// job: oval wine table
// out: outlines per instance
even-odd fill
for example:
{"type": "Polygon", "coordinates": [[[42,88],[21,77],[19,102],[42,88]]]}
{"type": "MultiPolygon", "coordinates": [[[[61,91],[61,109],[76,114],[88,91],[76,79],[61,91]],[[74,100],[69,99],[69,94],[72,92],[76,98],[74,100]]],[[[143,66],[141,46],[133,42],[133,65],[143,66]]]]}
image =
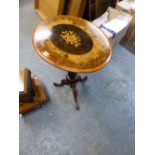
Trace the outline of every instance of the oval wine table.
{"type": "Polygon", "coordinates": [[[87,78],[86,76],[82,78],[78,73],[88,73],[97,71],[101,69],[106,66],[110,59],[112,54],[112,47],[108,39],[103,32],[99,30],[96,26],[89,22],[81,18],[77,17],[61,15],[62,16],[57,16],[51,19],[44,20],[39,23],[34,30],[32,39],[34,47],[38,54],[47,62],[52,65],[56,67],[64,70],[68,72],[65,79],[61,80],[60,84],[54,82],[54,86],[59,87],[66,85],[69,85],[72,89],[73,94],[75,101],[76,109],[79,109],[79,105],[77,97],[77,91],[76,86],[77,82],[84,82],[87,78]]]}

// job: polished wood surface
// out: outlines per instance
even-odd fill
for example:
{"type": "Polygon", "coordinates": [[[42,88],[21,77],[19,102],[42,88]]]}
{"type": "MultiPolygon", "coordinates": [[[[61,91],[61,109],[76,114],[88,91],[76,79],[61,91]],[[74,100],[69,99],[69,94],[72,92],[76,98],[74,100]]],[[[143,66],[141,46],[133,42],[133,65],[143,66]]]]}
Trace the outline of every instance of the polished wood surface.
{"type": "Polygon", "coordinates": [[[65,0],[35,0],[34,3],[34,7],[37,12],[42,19],[45,19],[54,17],[54,16],[63,14],[65,2],[65,0]]]}
{"type": "Polygon", "coordinates": [[[19,107],[19,113],[22,113],[20,114],[28,112],[35,108],[39,107],[40,105],[44,104],[44,102],[46,99],[46,95],[42,87],[42,85],[40,81],[39,81],[37,76],[35,74],[32,78],[32,83],[35,95],[33,98],[33,100],[29,102],[20,102],[19,107]]]}
{"type": "Polygon", "coordinates": [[[82,17],[86,6],[87,0],[67,0],[66,2],[65,0],[65,5],[66,7],[64,11],[64,14],[67,15],[75,16],[82,17]]]}
{"type": "Polygon", "coordinates": [[[21,93],[26,94],[27,92],[27,80],[25,80],[26,75],[24,75],[28,73],[25,71],[27,69],[21,69],[19,72],[19,95],[21,93]]]}
{"type": "Polygon", "coordinates": [[[34,30],[32,39],[34,47],[37,52],[44,60],[53,65],[64,70],[68,71],[81,73],[86,72],[94,72],[106,66],[110,59],[112,54],[112,48],[110,43],[108,39],[96,26],[89,22],[83,19],[78,17],[68,16],[56,16],[56,17],[49,19],[41,21],[34,30]]]}
{"type": "Polygon", "coordinates": [[[32,88],[31,73],[31,71],[30,70],[26,68],[22,68],[21,70],[20,68],[19,75],[19,101],[21,102],[28,101],[26,102],[31,101],[32,101],[32,95],[33,97],[32,88]]]}

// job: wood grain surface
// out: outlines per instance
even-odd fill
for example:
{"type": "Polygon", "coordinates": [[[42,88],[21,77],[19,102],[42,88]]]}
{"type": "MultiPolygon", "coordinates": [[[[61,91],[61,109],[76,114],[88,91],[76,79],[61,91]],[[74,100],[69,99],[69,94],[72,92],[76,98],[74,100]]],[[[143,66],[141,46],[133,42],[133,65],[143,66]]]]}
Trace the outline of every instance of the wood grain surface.
{"type": "MultiPolygon", "coordinates": [[[[70,16],[57,16],[53,18],[52,19],[44,20],[39,23],[34,30],[32,38],[33,43],[34,47],[37,52],[44,60],[53,65],[64,70],[74,72],[80,72],[78,73],[87,72],[94,72],[106,66],[110,59],[112,54],[112,48],[110,43],[108,39],[104,34],[103,32],[99,30],[96,26],[89,22],[81,18],[70,16]],[[57,46],[53,43],[51,39],[54,34],[56,33],[53,28],[54,27],[62,24],[66,24],[71,25],[80,29],[89,35],[93,43],[93,47],[86,53],[78,55],[79,54],[71,54],[59,47],[62,45],[57,46]]],[[[67,34],[66,39],[69,45],[66,44],[66,48],[68,46],[73,46],[81,35],[75,31],[74,31],[70,33],[68,29],[66,31],[67,34]]],[[[86,43],[85,39],[84,41],[79,41],[80,44],[86,44],[86,43]]],[[[64,27],[63,29],[62,27],[62,34],[65,30],[64,27]]],[[[77,51],[76,47],[72,49],[77,51]]],[[[77,47],[80,48],[80,46],[77,47]]]]}
{"type": "Polygon", "coordinates": [[[64,8],[65,0],[35,0],[34,3],[34,7],[35,9],[42,19],[45,19],[54,17],[54,16],[63,14],[64,8]]]}
{"type": "Polygon", "coordinates": [[[33,98],[33,101],[29,102],[23,102],[19,104],[19,113],[24,113],[28,112],[33,109],[38,107],[42,104],[43,104],[46,99],[46,95],[44,91],[41,83],[36,75],[35,74],[32,78],[33,83],[32,81],[33,88],[35,95],[33,98]]]}
{"type": "Polygon", "coordinates": [[[68,15],[76,16],[81,17],[83,16],[84,10],[85,9],[87,0],[66,0],[65,4],[66,6],[65,10],[64,11],[65,14],[68,15]]]}

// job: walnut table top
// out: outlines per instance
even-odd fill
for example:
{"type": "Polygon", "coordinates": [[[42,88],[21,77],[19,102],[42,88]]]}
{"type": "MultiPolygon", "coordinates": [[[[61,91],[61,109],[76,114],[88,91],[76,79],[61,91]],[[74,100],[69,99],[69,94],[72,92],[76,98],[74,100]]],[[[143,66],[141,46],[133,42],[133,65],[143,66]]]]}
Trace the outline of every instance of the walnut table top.
{"type": "Polygon", "coordinates": [[[51,19],[44,20],[39,23],[34,30],[32,39],[34,47],[37,52],[44,60],[53,65],[64,70],[77,73],[81,73],[94,72],[104,67],[109,61],[111,57],[112,53],[112,48],[110,43],[107,37],[94,25],[90,22],[78,17],[69,16],[65,16],[57,16],[51,19]]]}

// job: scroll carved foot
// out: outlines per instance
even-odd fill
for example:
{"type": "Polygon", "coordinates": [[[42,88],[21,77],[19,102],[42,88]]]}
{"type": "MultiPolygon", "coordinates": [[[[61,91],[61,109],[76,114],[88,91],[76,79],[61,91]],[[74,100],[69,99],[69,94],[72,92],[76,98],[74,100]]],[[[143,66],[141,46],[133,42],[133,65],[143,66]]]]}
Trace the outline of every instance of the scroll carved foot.
{"type": "Polygon", "coordinates": [[[61,87],[65,85],[68,85],[69,84],[68,80],[64,79],[60,81],[62,82],[60,83],[54,83],[52,84],[56,87],[61,87]]]}

